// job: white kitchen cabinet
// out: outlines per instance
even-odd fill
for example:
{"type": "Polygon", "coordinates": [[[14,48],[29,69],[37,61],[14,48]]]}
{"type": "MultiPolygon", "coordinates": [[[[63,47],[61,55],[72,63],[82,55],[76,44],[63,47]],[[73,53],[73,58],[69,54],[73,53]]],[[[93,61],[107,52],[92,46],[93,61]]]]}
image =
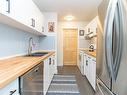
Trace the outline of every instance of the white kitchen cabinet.
{"type": "Polygon", "coordinates": [[[89,76],[89,63],[88,56],[86,56],[86,60],[85,64],[86,62],[85,69],[85,74],[88,80],[89,76]]]}
{"type": "Polygon", "coordinates": [[[89,55],[85,54],[84,55],[84,67],[85,71],[84,69],[85,72],[84,72],[86,76],[86,77],[93,88],[95,91],[96,87],[95,89],[96,85],[96,58],[93,57],[89,55]]]}
{"type": "Polygon", "coordinates": [[[46,95],[47,92],[51,82],[56,70],[56,66],[54,66],[54,60],[53,62],[54,58],[53,60],[54,56],[53,54],[52,56],[51,56],[44,60],[44,95],[46,95]]]}
{"type": "Polygon", "coordinates": [[[57,74],[58,73],[57,68],[56,56],[55,53],[52,57],[53,67],[54,74],[57,74]]]}
{"type": "Polygon", "coordinates": [[[79,56],[79,68],[82,75],[84,75],[84,56],[83,58],[84,52],[82,51],[80,51],[79,56]]]}
{"type": "Polygon", "coordinates": [[[50,84],[54,75],[54,68],[52,60],[53,60],[52,57],[52,55],[49,59],[49,84],[50,84]]]}
{"type": "Polygon", "coordinates": [[[92,86],[94,89],[95,91],[96,89],[96,58],[93,57],[92,60],[91,65],[92,63],[92,68],[91,66],[92,70],[91,73],[92,71],[92,77],[91,75],[92,79],[91,82],[92,86]]]}
{"type": "Polygon", "coordinates": [[[7,10],[8,6],[7,3],[9,2],[6,0],[0,0],[0,12],[1,14],[5,14],[9,12],[7,12],[8,8],[7,10]]]}
{"type": "Polygon", "coordinates": [[[84,68],[84,75],[86,75],[86,66],[87,56],[84,52],[83,57],[84,62],[83,60],[84,68]]]}
{"type": "Polygon", "coordinates": [[[87,56],[86,61],[86,76],[89,81],[90,83],[91,81],[91,58],[88,54],[87,56]]]}
{"type": "Polygon", "coordinates": [[[1,89],[0,89],[0,95],[19,95],[19,82],[18,82],[18,79],[15,80],[5,87],[1,89]],[[13,92],[14,92],[14,93],[13,92]],[[12,94],[13,93],[13,94],[12,94]]]}
{"type": "Polygon", "coordinates": [[[95,36],[97,36],[97,26],[98,16],[96,16],[85,28],[86,33],[85,31],[86,35],[84,36],[89,36],[87,37],[91,38],[95,36]]]}
{"type": "Polygon", "coordinates": [[[37,35],[44,35],[43,31],[42,33],[43,28],[41,27],[44,27],[44,17],[40,10],[38,8],[34,3],[32,0],[0,0],[0,22],[16,28],[29,32],[33,33],[37,35]],[[9,11],[9,12],[6,11],[10,10],[9,11]]]}
{"type": "Polygon", "coordinates": [[[48,91],[49,83],[49,62],[48,64],[49,60],[47,59],[45,60],[44,61],[44,95],[46,95],[47,89],[48,91]]]}
{"type": "Polygon", "coordinates": [[[35,10],[34,8],[35,12],[34,14],[33,12],[34,16],[33,18],[35,18],[35,26],[36,30],[40,32],[40,33],[44,33],[44,16],[39,9],[35,6],[35,8],[34,6],[35,10]]]}
{"type": "MultiPolygon", "coordinates": [[[[42,27],[44,27],[44,17],[40,10],[38,8],[34,3],[32,0],[29,0],[30,4],[29,9],[29,23],[30,27],[34,28],[35,29],[39,32],[42,33],[42,27]],[[32,26],[32,22],[33,20],[33,24],[32,26]],[[35,25],[34,26],[34,24],[35,24],[35,25]]],[[[28,6],[28,5],[27,4],[27,6],[28,6]]]]}
{"type": "Polygon", "coordinates": [[[2,0],[0,1],[1,5],[1,8],[0,13],[9,17],[22,23],[26,25],[27,25],[25,22],[29,23],[28,22],[29,12],[30,10],[28,6],[28,3],[30,7],[31,4],[29,4],[31,0],[26,0],[28,1],[24,0],[2,0]]]}

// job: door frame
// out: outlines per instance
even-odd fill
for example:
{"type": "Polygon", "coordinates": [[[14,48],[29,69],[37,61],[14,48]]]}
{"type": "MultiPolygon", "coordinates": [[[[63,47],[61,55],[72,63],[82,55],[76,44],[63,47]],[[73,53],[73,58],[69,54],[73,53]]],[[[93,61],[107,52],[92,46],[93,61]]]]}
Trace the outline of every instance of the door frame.
{"type": "MultiPolygon", "coordinates": [[[[79,63],[78,59],[79,47],[79,39],[78,41],[79,37],[79,29],[77,28],[62,28],[62,32],[63,30],[62,35],[62,43],[63,43],[62,48],[63,54],[62,55],[63,59],[62,57],[63,61],[62,60],[63,64],[64,67],[64,49],[63,51],[64,47],[64,30],[72,29],[77,30],[78,34],[77,32],[78,36],[77,34],[77,61],[76,66],[78,66],[78,61],[79,63]]],[[[68,66],[69,66],[69,65],[68,64],[68,66]]]]}

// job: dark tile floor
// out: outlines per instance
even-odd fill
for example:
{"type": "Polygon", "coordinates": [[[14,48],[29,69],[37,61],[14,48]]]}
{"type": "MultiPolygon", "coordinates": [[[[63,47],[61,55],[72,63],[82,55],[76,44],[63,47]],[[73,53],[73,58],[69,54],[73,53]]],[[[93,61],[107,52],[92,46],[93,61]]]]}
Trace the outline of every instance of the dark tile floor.
{"type": "Polygon", "coordinates": [[[77,82],[79,90],[81,95],[95,95],[95,93],[88,81],[85,76],[82,76],[77,66],[65,66],[61,67],[58,67],[58,74],[74,74],[76,77],[77,82]]]}

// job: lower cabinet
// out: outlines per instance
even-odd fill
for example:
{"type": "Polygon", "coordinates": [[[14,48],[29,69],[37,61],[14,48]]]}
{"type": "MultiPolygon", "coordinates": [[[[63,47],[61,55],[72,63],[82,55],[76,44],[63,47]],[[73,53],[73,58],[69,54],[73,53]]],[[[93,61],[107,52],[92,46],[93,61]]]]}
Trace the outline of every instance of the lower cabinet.
{"type": "Polygon", "coordinates": [[[55,57],[54,59],[55,56],[53,55],[51,56],[45,60],[44,61],[44,95],[46,95],[47,92],[53,77],[56,71],[57,66],[56,65],[55,63],[57,62],[54,61],[55,57]]]}
{"type": "Polygon", "coordinates": [[[85,74],[88,79],[89,73],[89,68],[88,64],[89,66],[88,62],[88,58],[87,57],[89,56],[86,55],[84,63],[85,64],[84,69],[85,67],[85,74]]]}
{"type": "Polygon", "coordinates": [[[89,55],[85,54],[84,55],[84,72],[86,76],[86,77],[93,88],[95,91],[96,87],[96,58],[93,57],[89,55]]]}
{"type": "Polygon", "coordinates": [[[79,68],[82,75],[84,75],[84,63],[83,65],[84,61],[84,57],[83,59],[84,52],[82,51],[80,51],[79,58],[79,68]]]}
{"type": "Polygon", "coordinates": [[[5,87],[1,89],[0,90],[0,95],[19,95],[19,83],[18,78],[5,87]]]}
{"type": "Polygon", "coordinates": [[[94,89],[96,89],[96,58],[92,58],[91,67],[91,73],[92,71],[91,75],[92,79],[91,77],[91,84],[94,89]]]}

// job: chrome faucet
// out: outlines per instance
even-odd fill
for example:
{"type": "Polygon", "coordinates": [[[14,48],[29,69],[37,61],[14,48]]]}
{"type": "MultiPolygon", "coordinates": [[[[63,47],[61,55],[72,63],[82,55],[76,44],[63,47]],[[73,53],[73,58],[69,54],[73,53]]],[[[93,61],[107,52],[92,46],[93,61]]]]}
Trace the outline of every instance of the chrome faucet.
{"type": "Polygon", "coordinates": [[[31,36],[29,39],[29,44],[28,51],[28,55],[31,55],[33,46],[34,46],[33,38],[31,36]]]}

